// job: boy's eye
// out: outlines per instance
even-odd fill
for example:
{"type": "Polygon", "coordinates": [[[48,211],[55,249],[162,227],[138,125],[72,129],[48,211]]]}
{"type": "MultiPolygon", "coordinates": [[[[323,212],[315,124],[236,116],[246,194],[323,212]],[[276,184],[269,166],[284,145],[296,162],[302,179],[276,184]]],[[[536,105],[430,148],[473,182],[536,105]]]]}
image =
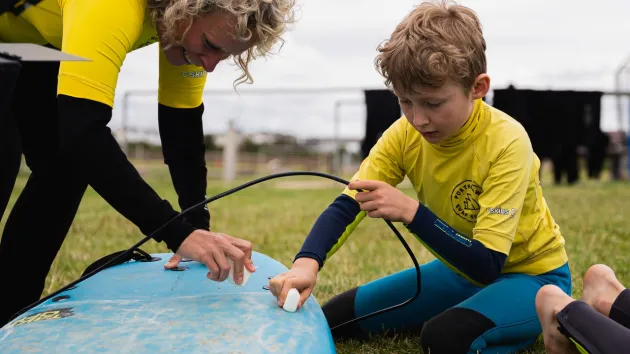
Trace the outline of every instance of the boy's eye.
{"type": "Polygon", "coordinates": [[[400,99],[399,98],[399,103],[404,105],[411,104],[411,101],[410,100],[400,99]]]}
{"type": "Polygon", "coordinates": [[[435,108],[439,107],[442,103],[443,102],[425,102],[426,106],[430,107],[431,108],[435,108]]]}

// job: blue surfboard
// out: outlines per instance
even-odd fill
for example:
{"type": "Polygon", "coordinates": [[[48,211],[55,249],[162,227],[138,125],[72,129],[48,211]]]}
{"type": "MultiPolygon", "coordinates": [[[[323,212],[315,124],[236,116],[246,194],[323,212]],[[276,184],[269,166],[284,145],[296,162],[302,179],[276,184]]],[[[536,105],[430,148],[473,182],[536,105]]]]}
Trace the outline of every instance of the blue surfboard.
{"type": "Polygon", "coordinates": [[[250,277],[246,285],[241,287],[227,281],[221,283],[206,279],[207,266],[193,261],[180,263],[180,267],[188,269],[178,271],[166,270],[162,267],[172,254],[153,254],[161,260],[152,262],[131,261],[105,269],[67,290],[29,310],[0,329],[0,353],[49,352],[85,352],[92,353],[115,352],[131,352],[140,353],[165,352],[248,353],[315,353],[322,354],[335,353],[335,347],[329,327],[321,309],[315,298],[311,295],[302,308],[292,314],[277,306],[276,299],[268,289],[268,278],[288,270],[282,264],[263,254],[254,252],[252,258],[257,269],[250,277]]]}

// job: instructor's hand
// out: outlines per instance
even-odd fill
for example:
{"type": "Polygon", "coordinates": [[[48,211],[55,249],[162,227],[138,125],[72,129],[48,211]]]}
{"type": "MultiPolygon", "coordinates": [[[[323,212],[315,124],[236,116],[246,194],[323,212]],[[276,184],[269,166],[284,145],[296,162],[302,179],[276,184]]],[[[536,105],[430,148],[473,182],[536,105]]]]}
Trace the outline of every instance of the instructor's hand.
{"type": "Polygon", "coordinates": [[[232,237],[226,234],[211,232],[203,230],[196,230],[185,239],[177,251],[165,265],[165,269],[171,269],[177,267],[182,258],[192,259],[206,265],[210,271],[207,274],[208,279],[221,282],[227,279],[230,270],[230,266],[227,260],[228,257],[234,261],[234,279],[235,283],[241,285],[244,273],[244,266],[251,272],[255,272],[255,267],[251,258],[252,254],[252,244],[248,241],[232,237]]]}

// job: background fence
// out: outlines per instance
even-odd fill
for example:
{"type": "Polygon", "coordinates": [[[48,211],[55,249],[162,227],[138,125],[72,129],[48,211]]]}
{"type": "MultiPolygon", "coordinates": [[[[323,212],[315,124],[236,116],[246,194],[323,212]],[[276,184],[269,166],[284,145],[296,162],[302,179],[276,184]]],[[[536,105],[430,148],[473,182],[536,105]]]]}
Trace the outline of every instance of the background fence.
{"type": "MultiPolygon", "coordinates": [[[[360,145],[365,133],[366,110],[363,90],[350,88],[298,89],[256,90],[210,90],[205,92],[203,121],[206,149],[206,159],[209,170],[209,178],[232,180],[238,177],[271,173],[289,170],[314,170],[337,174],[351,173],[360,163],[360,145]]],[[[120,126],[114,128],[118,141],[131,159],[149,161],[158,161],[162,159],[158,127],[156,95],[154,91],[127,91],[122,101],[120,126]]]]}

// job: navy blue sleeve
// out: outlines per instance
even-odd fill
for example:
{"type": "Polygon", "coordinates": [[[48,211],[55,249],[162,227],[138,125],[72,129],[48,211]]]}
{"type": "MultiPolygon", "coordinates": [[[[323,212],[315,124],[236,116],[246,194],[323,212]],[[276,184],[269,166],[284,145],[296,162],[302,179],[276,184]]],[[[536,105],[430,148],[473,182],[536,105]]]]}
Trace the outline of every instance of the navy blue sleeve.
{"type": "Polygon", "coordinates": [[[295,259],[306,257],[314,259],[318,261],[321,270],[326,260],[333,252],[332,252],[336,245],[341,245],[352,231],[357,222],[357,217],[361,212],[359,204],[349,196],[342,194],[334,200],[322,214],[318,217],[295,259]]]}
{"type": "Polygon", "coordinates": [[[507,258],[505,254],[487,248],[477,240],[470,240],[459,233],[440,219],[424,205],[420,204],[414,218],[410,224],[404,226],[417,238],[439,259],[452,269],[478,285],[486,285],[492,283],[499,275],[507,258]]]}

